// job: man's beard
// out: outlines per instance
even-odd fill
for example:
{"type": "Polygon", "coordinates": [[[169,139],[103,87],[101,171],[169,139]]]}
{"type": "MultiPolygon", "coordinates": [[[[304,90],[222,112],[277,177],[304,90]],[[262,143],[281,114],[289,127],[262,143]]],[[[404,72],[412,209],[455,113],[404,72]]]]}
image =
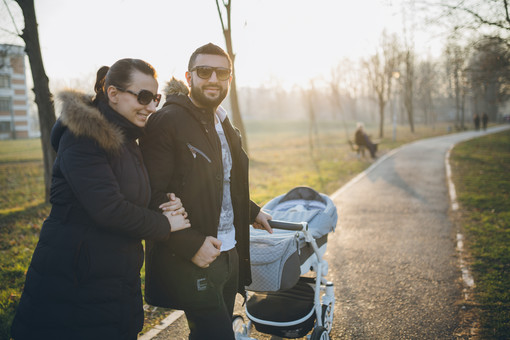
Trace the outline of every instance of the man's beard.
{"type": "Polygon", "coordinates": [[[202,89],[196,86],[191,81],[191,96],[194,101],[201,106],[208,108],[214,108],[218,107],[225,98],[227,96],[228,88],[224,88],[218,85],[220,91],[218,97],[214,98],[209,98],[204,94],[202,89]]]}

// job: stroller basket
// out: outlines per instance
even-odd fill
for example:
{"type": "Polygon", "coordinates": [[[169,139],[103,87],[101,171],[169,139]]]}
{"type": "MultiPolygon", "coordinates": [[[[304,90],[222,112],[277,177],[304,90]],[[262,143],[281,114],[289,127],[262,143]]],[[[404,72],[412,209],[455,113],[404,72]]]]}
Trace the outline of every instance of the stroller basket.
{"type": "Polygon", "coordinates": [[[302,278],[293,288],[285,291],[279,292],[257,293],[253,294],[247,302],[246,310],[247,316],[253,323],[256,329],[260,332],[287,338],[294,338],[303,337],[313,328],[315,320],[314,299],[314,289],[302,278]]]}

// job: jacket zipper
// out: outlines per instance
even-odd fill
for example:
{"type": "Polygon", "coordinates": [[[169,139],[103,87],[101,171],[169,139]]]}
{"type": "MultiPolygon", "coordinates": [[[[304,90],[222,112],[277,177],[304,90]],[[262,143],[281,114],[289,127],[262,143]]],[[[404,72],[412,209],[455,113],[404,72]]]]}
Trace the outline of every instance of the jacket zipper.
{"type": "Polygon", "coordinates": [[[189,143],[187,143],[187,145],[193,156],[195,159],[197,153],[204,157],[209,163],[212,163],[211,159],[202,151],[199,149],[193,146],[189,143]]]}

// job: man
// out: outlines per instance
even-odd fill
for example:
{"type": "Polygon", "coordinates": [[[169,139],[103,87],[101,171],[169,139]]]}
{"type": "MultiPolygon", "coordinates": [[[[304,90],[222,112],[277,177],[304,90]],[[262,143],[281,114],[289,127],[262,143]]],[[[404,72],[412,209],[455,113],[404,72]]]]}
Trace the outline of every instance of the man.
{"type": "Polygon", "coordinates": [[[236,293],[245,293],[243,288],[251,282],[249,250],[249,224],[272,232],[268,222],[271,217],[249,199],[248,174],[248,158],[241,146],[241,139],[238,130],[234,129],[220,104],[226,96],[231,82],[232,63],[227,53],[215,44],[207,44],[197,49],[190,58],[186,79],[191,90],[189,94],[186,85],[174,79],[168,84],[166,102],[163,108],[149,118],[145,135],[140,142],[151,181],[152,195],[151,206],[155,208],[167,201],[166,192],[173,192],[180,198],[191,223],[191,228],[173,234],[171,240],[165,243],[147,243],[146,276],[146,299],[150,304],[184,310],[190,327],[190,339],[234,339],[231,321],[236,293]]]}
{"type": "MultiPolygon", "coordinates": [[[[369,151],[371,155],[371,156],[374,160],[376,157],[377,148],[377,144],[374,144],[370,139],[366,133],[365,134],[363,123],[359,122],[357,124],[357,128],[355,132],[355,142],[360,148],[362,147],[366,147],[369,151]]],[[[362,151],[363,155],[364,157],[364,151],[362,151]]]]}

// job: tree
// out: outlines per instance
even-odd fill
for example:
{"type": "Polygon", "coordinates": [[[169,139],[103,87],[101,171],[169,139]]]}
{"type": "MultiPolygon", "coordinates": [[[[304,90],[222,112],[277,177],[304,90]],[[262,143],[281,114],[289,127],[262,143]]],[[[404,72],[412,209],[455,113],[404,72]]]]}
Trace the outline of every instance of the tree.
{"type": "Polygon", "coordinates": [[[414,108],[413,104],[414,94],[414,55],[413,50],[407,49],[403,57],[404,70],[403,77],[403,96],[404,106],[406,110],[411,132],[414,133],[414,108]]]}
{"type": "MultiPolygon", "coordinates": [[[[331,97],[333,104],[333,112],[338,113],[341,117],[342,122],[347,141],[349,139],[349,135],[345,117],[345,110],[342,104],[342,96],[340,88],[340,84],[342,80],[343,70],[340,64],[336,67],[331,70],[331,78],[329,82],[332,97],[331,97]]],[[[312,111],[311,107],[308,111],[312,111]]]]}
{"type": "Polygon", "coordinates": [[[465,99],[468,89],[467,87],[466,68],[467,50],[463,48],[451,40],[446,47],[445,53],[446,61],[446,72],[448,79],[449,88],[451,95],[455,99],[456,117],[456,123],[458,129],[465,130],[465,99]]]}
{"type": "Polygon", "coordinates": [[[56,155],[51,145],[50,138],[51,130],[56,121],[55,111],[53,97],[49,88],[49,80],[45,72],[41,53],[35,9],[33,0],[15,0],[22,10],[25,23],[26,24],[20,37],[25,41],[25,50],[28,56],[32,74],[34,86],[35,101],[38,108],[38,113],[41,135],[41,140],[43,156],[45,187],[45,199],[48,203],[50,190],[52,168],[56,155]]]}
{"type": "Polygon", "coordinates": [[[436,72],[437,74],[436,66],[431,60],[426,60],[419,63],[417,69],[417,86],[416,90],[417,98],[417,108],[421,109],[424,121],[426,125],[432,124],[432,127],[435,128],[436,118],[435,114],[433,98],[437,90],[438,83],[437,85],[436,72]]]}
{"type": "Polygon", "coordinates": [[[398,41],[395,35],[390,37],[384,32],[383,32],[380,49],[364,63],[368,76],[369,84],[376,94],[379,110],[380,123],[379,126],[379,138],[384,137],[384,119],[385,107],[391,96],[392,82],[392,77],[399,63],[398,41]]]}
{"type": "Polygon", "coordinates": [[[323,190],[324,186],[324,180],[321,173],[320,162],[319,163],[320,156],[318,152],[319,148],[319,144],[317,120],[316,101],[317,103],[318,92],[315,87],[314,80],[310,80],[310,87],[307,89],[302,89],[302,97],[304,101],[307,111],[308,119],[308,139],[310,156],[312,163],[315,168],[317,172],[320,184],[320,190],[323,190]],[[317,153],[315,152],[317,149],[317,153]]]}
{"type": "Polygon", "coordinates": [[[233,50],[231,22],[231,0],[223,0],[222,3],[226,12],[226,22],[225,24],[224,15],[219,4],[219,0],[216,0],[217,9],[222,27],[222,30],[225,38],[227,51],[232,61],[232,77],[233,79],[230,88],[230,99],[234,126],[239,129],[242,136],[243,147],[248,153],[248,145],[246,132],[240,111],[236,84],[235,69],[234,65],[235,59],[235,54],[233,50]]]}
{"type": "Polygon", "coordinates": [[[485,34],[498,35],[508,39],[510,32],[510,27],[509,0],[444,0],[440,1],[434,0],[410,0],[409,3],[412,6],[418,5],[415,11],[428,14],[427,16],[426,25],[435,24],[448,27],[449,30],[458,33],[468,30],[477,32],[478,33],[483,31],[485,34]]]}
{"type": "Polygon", "coordinates": [[[499,29],[510,32],[509,0],[503,0],[479,1],[473,0],[467,0],[463,1],[446,1],[439,3],[450,16],[458,14],[463,20],[456,23],[458,28],[465,28],[478,29],[482,27],[487,27],[499,29]],[[461,26],[457,24],[460,22],[461,26]]]}
{"type": "Polygon", "coordinates": [[[507,87],[510,82],[510,50],[505,41],[497,37],[485,37],[476,43],[467,69],[470,83],[472,90],[475,112],[486,112],[492,121],[497,121],[498,107],[500,103],[506,101],[510,95],[510,89],[507,87]]]}

